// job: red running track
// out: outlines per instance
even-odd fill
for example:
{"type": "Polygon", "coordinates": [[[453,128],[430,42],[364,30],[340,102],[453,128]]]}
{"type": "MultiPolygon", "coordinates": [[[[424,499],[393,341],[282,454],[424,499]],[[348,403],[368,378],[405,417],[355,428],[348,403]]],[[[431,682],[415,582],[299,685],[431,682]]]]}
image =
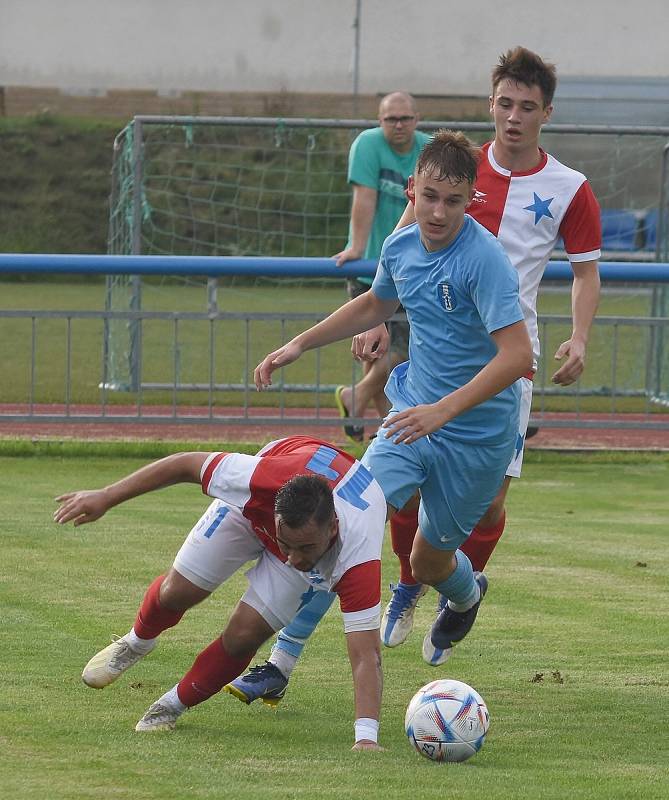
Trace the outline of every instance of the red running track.
{"type": "MultiPolygon", "coordinates": [[[[234,424],[207,419],[208,411],[206,407],[179,408],[181,414],[188,413],[192,421],[167,421],[172,413],[171,407],[143,407],[144,419],[137,420],[137,406],[106,406],[104,413],[128,417],[128,421],[105,421],[101,416],[103,409],[99,406],[70,406],[70,413],[91,415],[91,421],[39,420],[40,415],[64,415],[64,405],[34,405],[33,412],[37,418],[24,422],[3,418],[3,414],[28,413],[25,405],[0,404],[0,437],[45,440],[146,440],[219,442],[224,441],[263,442],[289,435],[307,433],[338,444],[347,443],[336,410],[320,409],[320,417],[324,424],[254,423],[253,418],[265,416],[275,410],[259,408],[249,409],[246,419],[242,408],[225,408],[226,415],[235,415],[239,420],[234,424]],[[152,423],[150,416],[158,420],[152,423]]],[[[637,414],[591,414],[545,413],[539,418],[547,423],[558,421],[565,427],[541,427],[538,433],[527,442],[528,449],[551,449],[578,450],[589,449],[638,450],[669,450],[669,427],[662,429],[620,427],[621,422],[638,423],[668,422],[669,416],[637,414]],[[569,426],[569,421],[577,421],[585,424],[569,426]],[[587,423],[599,426],[587,428],[587,423]]],[[[311,417],[313,409],[284,409],[285,417],[311,417]]],[[[371,422],[367,434],[374,433],[375,424],[371,422]]],[[[222,409],[215,409],[214,413],[222,414],[222,409]]]]}

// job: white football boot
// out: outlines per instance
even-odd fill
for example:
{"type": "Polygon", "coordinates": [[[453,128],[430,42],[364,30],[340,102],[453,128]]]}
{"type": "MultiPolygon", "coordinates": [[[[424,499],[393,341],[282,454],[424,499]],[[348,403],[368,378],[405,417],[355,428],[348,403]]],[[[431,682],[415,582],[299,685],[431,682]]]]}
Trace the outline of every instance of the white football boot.
{"type": "Polygon", "coordinates": [[[174,730],[176,722],[179,717],[183,712],[176,709],[161,699],[152,704],[135,726],[135,731],[140,732],[167,731],[174,730]]]}
{"type": "Polygon", "coordinates": [[[133,666],[155,647],[155,642],[146,653],[139,653],[132,649],[123,637],[113,637],[113,642],[90,659],[83,670],[82,677],[85,684],[93,688],[102,688],[114,682],[120,675],[133,666]]]}
{"type": "Polygon", "coordinates": [[[384,645],[391,648],[402,644],[408,637],[413,627],[415,609],[419,599],[427,592],[428,586],[420,584],[406,585],[400,582],[395,585],[391,584],[392,596],[384,612],[381,624],[381,638],[384,645]]]}

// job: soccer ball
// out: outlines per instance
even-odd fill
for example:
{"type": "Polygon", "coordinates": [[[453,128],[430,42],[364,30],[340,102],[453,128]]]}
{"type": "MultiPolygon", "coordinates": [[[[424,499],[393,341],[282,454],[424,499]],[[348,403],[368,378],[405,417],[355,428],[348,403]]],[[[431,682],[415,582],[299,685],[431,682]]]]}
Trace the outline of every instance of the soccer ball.
{"type": "Polygon", "coordinates": [[[471,757],[482,747],[489,725],[489,712],[481,696],[467,684],[456,680],[436,680],[422,687],[413,697],[408,705],[405,717],[405,730],[409,740],[420,754],[434,761],[462,762],[471,757]]]}

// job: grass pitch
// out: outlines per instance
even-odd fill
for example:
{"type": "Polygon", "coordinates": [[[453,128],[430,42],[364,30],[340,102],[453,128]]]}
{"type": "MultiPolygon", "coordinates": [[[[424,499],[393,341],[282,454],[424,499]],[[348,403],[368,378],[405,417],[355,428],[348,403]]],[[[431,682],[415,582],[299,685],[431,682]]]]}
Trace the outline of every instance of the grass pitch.
{"type": "MultiPolygon", "coordinates": [[[[1,795],[26,800],[114,797],[136,800],[184,798],[444,798],[666,798],[669,785],[669,751],[666,711],[669,694],[669,557],[667,521],[668,457],[556,457],[529,454],[523,477],[510,491],[508,531],[488,570],[491,585],[474,630],[444,667],[431,669],[420,658],[421,639],[433,616],[434,593],[427,595],[418,610],[416,629],[405,646],[384,651],[385,686],[381,738],[385,753],[351,753],[353,712],[350,674],[339,612],[334,607],[310,642],[277,713],[220,694],[182,717],[174,734],[135,734],[132,727],[148,706],[183,674],[198,651],[218,634],[246,582],[238,576],[161,638],[160,648],[115,684],[97,692],[80,683],[80,670],[92,654],[130,626],[145,587],[165,567],[207,502],[194,486],[177,486],[116,507],[97,523],[77,529],[56,526],[51,520],[54,496],[69,489],[100,486],[145,463],[145,458],[119,458],[111,453],[85,456],[0,457],[0,504],[3,522],[1,577],[3,679],[0,688],[1,795]],[[491,711],[491,727],[483,750],[465,765],[437,765],[420,758],[407,743],[402,726],[405,706],[418,687],[441,675],[465,680],[481,692],[491,711]]],[[[396,578],[394,559],[387,545],[384,564],[384,583],[396,578]]]]}

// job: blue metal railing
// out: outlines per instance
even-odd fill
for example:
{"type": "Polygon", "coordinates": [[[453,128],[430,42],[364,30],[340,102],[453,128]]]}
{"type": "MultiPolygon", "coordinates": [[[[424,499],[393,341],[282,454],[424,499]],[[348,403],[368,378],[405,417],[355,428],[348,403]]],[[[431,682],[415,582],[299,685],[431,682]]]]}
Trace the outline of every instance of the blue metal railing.
{"type": "MultiPolygon", "coordinates": [[[[198,256],[43,254],[0,254],[0,274],[24,273],[138,275],[184,275],[217,276],[232,275],[278,277],[328,277],[333,278],[366,276],[373,277],[377,262],[364,260],[347,262],[344,267],[337,267],[332,258],[205,256],[198,256]]],[[[669,283],[669,263],[616,261],[612,262],[600,262],[600,276],[603,281],[630,282],[669,283]]],[[[549,262],[543,280],[569,281],[573,275],[569,261],[549,262]]]]}
{"type": "MultiPolygon", "coordinates": [[[[341,279],[348,276],[373,275],[376,268],[375,261],[350,262],[339,269],[331,258],[94,255],[66,254],[0,254],[0,274],[71,274],[208,276],[210,280],[222,276],[317,278],[341,279]]],[[[616,382],[616,364],[613,365],[611,397],[644,396],[649,402],[666,404],[666,372],[664,344],[668,333],[666,296],[669,291],[669,263],[635,262],[601,262],[600,272],[603,283],[651,284],[653,298],[662,298],[662,302],[652,301],[651,317],[635,319],[597,318],[594,327],[608,326],[612,332],[612,342],[617,342],[617,331],[620,326],[635,326],[643,333],[646,355],[639,351],[638,363],[646,362],[646,388],[624,391],[616,382]]],[[[159,317],[171,320],[176,327],[178,320],[197,319],[209,323],[239,316],[248,322],[259,319],[309,317],[288,312],[271,314],[219,313],[214,304],[208,313],[171,312],[167,313],[144,312],[134,309],[99,312],[0,311],[2,317],[26,317],[32,319],[33,332],[38,319],[63,316],[69,319],[95,317],[105,326],[105,344],[108,336],[108,325],[115,320],[120,321],[126,331],[141,330],[142,323],[159,317]]],[[[229,390],[249,392],[249,385],[226,384],[184,385],[175,377],[173,383],[142,383],[140,348],[133,339],[126,355],[130,363],[130,377],[127,385],[117,386],[109,376],[105,357],[100,387],[103,391],[102,416],[109,417],[106,407],[106,392],[121,388],[141,393],[142,389],[169,389],[176,396],[177,390],[205,389],[209,392],[229,390]]],[[[571,267],[567,261],[556,261],[548,264],[543,280],[568,283],[572,277],[571,267]]],[[[30,393],[29,410],[7,412],[14,420],[36,418],[33,408],[37,385],[33,375],[30,393]]],[[[64,418],[73,419],[87,415],[74,412],[70,389],[70,366],[67,368],[64,418]]],[[[326,386],[318,379],[319,385],[276,386],[282,394],[287,391],[323,391],[326,386]]],[[[669,420],[648,419],[631,423],[644,427],[668,427],[669,420]]],[[[542,325],[569,325],[569,318],[542,317],[542,325]]],[[[174,419],[180,416],[175,401],[170,416],[174,419]]],[[[541,396],[550,394],[552,389],[543,387],[541,396]]],[[[147,418],[144,413],[138,412],[136,418],[147,418]]],[[[264,423],[273,418],[255,420],[264,423]]],[[[576,395],[584,394],[577,386],[576,395]]],[[[243,418],[247,418],[248,411],[245,407],[243,418]]],[[[553,420],[552,426],[563,424],[553,420]]],[[[560,391],[565,396],[571,392],[560,391]]]]}

